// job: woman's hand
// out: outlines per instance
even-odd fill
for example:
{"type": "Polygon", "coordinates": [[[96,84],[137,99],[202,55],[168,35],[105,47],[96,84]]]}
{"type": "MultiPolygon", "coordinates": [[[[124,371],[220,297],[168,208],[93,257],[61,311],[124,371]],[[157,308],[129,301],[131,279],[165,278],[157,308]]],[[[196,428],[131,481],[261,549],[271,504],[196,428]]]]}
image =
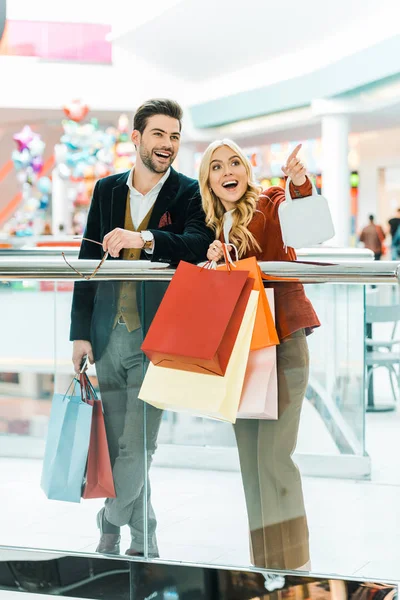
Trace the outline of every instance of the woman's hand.
{"type": "Polygon", "coordinates": [[[219,262],[224,256],[222,243],[218,240],[215,240],[209,247],[209,249],[207,253],[207,259],[211,261],[219,262]]]}
{"type": "Polygon", "coordinates": [[[298,153],[302,146],[302,144],[298,144],[288,158],[286,164],[282,168],[283,173],[290,178],[295,186],[299,186],[303,185],[306,181],[306,169],[304,165],[297,156],[298,153]]]}

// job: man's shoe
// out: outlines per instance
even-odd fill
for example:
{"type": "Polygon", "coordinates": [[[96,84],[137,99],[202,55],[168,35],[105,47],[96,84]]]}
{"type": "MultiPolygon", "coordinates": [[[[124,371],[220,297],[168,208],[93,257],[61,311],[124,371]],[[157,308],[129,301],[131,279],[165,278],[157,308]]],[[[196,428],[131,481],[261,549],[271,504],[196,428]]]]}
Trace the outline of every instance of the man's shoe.
{"type": "Polygon", "coordinates": [[[120,555],[120,527],[114,525],[108,522],[105,517],[105,508],[102,508],[97,516],[97,524],[101,535],[99,543],[96,549],[96,552],[105,554],[120,555]]]}
{"type": "MultiPolygon", "coordinates": [[[[144,552],[132,548],[128,548],[125,553],[125,555],[135,557],[144,557],[144,552]]],[[[149,552],[148,555],[149,558],[159,558],[159,553],[157,552],[149,552]]]]}

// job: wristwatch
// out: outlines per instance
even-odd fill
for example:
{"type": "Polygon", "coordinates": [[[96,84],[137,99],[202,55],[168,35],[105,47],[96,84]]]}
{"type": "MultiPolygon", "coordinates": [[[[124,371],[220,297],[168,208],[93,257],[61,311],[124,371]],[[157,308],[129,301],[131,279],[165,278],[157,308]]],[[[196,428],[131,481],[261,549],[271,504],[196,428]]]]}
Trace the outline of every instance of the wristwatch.
{"type": "Polygon", "coordinates": [[[154,238],[153,234],[149,231],[143,231],[139,233],[144,243],[143,249],[150,249],[152,246],[154,239],[154,238]]]}

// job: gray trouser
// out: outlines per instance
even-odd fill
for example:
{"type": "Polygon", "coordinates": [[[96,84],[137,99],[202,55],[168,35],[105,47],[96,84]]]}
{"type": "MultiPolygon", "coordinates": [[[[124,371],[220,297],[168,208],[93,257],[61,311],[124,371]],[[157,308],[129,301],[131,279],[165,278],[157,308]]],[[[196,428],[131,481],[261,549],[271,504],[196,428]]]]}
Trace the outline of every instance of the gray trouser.
{"type": "Polygon", "coordinates": [[[308,347],[304,330],[299,330],[277,347],[278,403],[278,413],[279,417],[277,421],[260,420],[237,420],[235,429],[246,501],[250,531],[252,561],[255,566],[282,569],[297,569],[309,561],[309,544],[307,523],[302,490],[301,476],[292,458],[297,439],[301,409],[308,382],[309,368],[309,358],[308,347]]]}
{"type": "MultiPolygon", "coordinates": [[[[141,328],[130,333],[124,324],[117,324],[111,335],[107,348],[96,364],[97,375],[104,408],[105,422],[116,492],[116,498],[107,499],[105,516],[108,521],[117,526],[129,525],[131,532],[131,548],[138,551],[143,551],[144,542],[145,490],[145,481],[156,447],[162,412],[138,399],[138,394],[143,378],[144,356],[140,349],[142,338],[141,328]],[[145,446],[147,455],[147,474],[145,462],[145,446]]],[[[148,548],[150,554],[158,554],[156,535],[156,520],[150,497],[150,484],[148,480],[147,497],[148,533],[148,548]]]]}

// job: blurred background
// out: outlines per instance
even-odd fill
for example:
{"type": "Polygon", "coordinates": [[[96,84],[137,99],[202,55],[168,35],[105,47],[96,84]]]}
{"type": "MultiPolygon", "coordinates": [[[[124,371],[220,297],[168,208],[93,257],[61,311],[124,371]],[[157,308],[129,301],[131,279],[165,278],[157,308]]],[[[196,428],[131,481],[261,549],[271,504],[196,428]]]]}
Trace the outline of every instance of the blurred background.
{"type": "Polygon", "coordinates": [[[134,149],[130,143],[131,119],[136,107],[147,98],[161,96],[176,98],[185,109],[183,141],[176,167],[187,175],[196,176],[200,155],[209,141],[219,137],[232,137],[246,149],[262,186],[280,183],[282,162],[296,143],[303,142],[302,156],[318,187],[330,199],[337,231],[337,245],[357,246],[358,236],[372,214],[388,233],[388,223],[400,205],[399,129],[400,125],[399,6],[394,0],[363,0],[339,1],[329,7],[316,0],[287,1],[284,11],[276,4],[256,0],[234,5],[227,1],[164,0],[144,3],[121,0],[103,4],[73,0],[67,4],[24,0],[7,0],[6,21],[0,45],[1,96],[0,101],[0,234],[2,243],[16,243],[15,237],[81,233],[95,179],[111,173],[128,169],[134,161],[134,149]]]}

